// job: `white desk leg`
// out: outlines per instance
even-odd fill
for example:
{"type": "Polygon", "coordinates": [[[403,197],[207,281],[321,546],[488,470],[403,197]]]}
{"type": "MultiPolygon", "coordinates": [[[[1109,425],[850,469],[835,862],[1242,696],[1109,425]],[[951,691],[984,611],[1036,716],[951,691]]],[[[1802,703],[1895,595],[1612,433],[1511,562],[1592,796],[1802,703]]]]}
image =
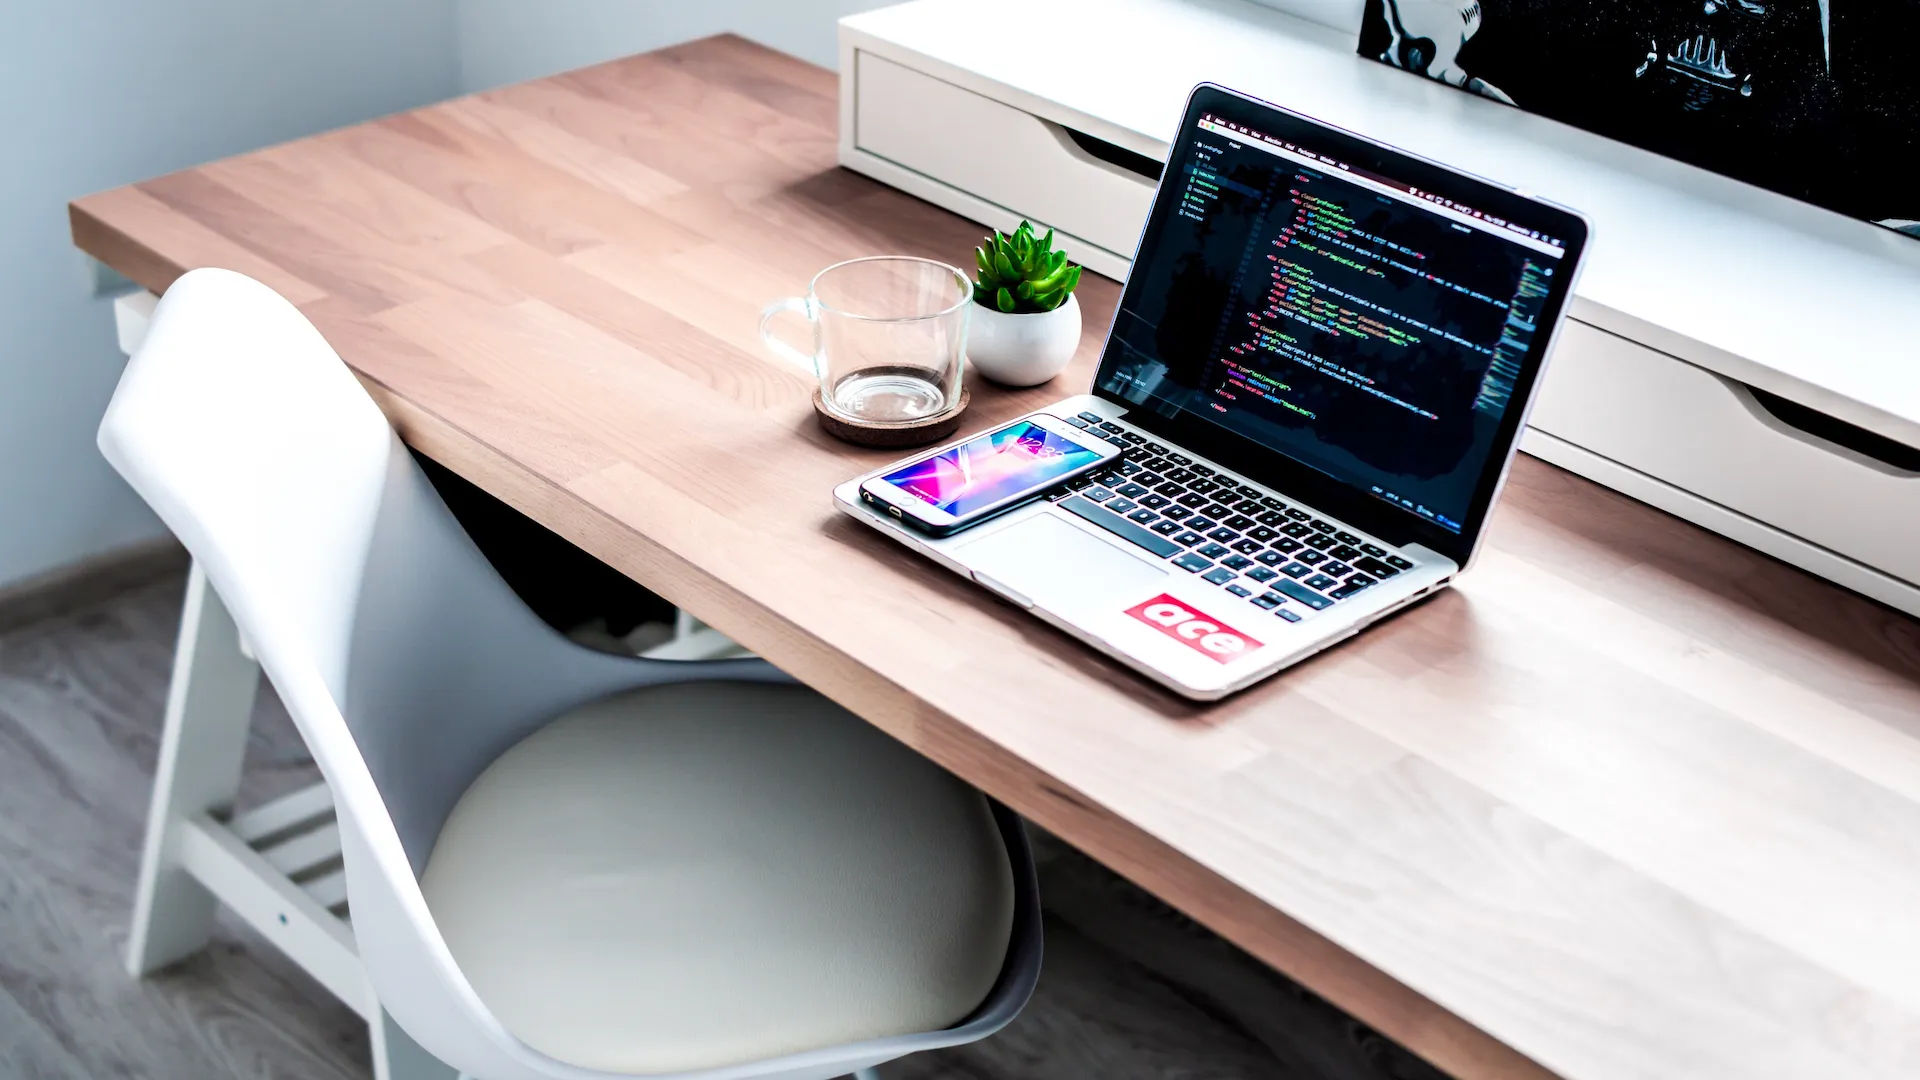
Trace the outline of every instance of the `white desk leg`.
{"type": "Polygon", "coordinates": [[[378,1018],[370,1023],[374,1080],[454,1080],[462,1074],[441,1062],[419,1046],[381,1009],[378,1018]]]}
{"type": "Polygon", "coordinates": [[[137,978],[200,950],[209,938],[215,906],[215,897],[182,867],[179,856],[179,826],[188,816],[205,811],[220,815],[231,808],[238,791],[251,716],[260,674],[257,664],[243,654],[237,627],[196,563],[190,573],[168,697],[126,961],[129,971],[137,978]]]}

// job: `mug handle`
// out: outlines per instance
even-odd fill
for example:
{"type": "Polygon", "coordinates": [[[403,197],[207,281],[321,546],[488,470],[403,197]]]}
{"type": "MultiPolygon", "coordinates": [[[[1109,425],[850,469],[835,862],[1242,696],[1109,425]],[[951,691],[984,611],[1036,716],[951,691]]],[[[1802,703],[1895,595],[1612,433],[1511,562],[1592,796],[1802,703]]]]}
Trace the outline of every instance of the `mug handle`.
{"type": "Polygon", "coordinates": [[[815,356],[796,349],[772,333],[771,323],[775,317],[785,312],[792,312],[800,315],[807,320],[817,335],[817,326],[814,322],[807,299],[800,297],[788,297],[773,302],[762,310],[759,325],[759,333],[764,343],[771,351],[788,359],[817,375],[817,362],[815,356]]]}

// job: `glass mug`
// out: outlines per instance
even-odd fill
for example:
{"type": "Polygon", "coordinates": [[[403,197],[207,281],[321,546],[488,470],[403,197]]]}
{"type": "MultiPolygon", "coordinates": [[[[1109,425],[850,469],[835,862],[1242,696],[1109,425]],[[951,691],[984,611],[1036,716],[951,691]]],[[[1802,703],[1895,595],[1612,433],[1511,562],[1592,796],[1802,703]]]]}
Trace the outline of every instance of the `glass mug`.
{"type": "Polygon", "coordinates": [[[778,300],[762,311],[759,334],[770,349],[816,372],[822,400],[831,413],[856,423],[900,423],[937,416],[951,410],[959,401],[972,287],[964,272],[949,264],[907,256],[879,256],[851,260],[826,267],[811,280],[807,296],[778,300]],[[812,325],[813,347],[810,353],[793,348],[774,334],[770,323],[782,312],[800,313],[812,325]]]}

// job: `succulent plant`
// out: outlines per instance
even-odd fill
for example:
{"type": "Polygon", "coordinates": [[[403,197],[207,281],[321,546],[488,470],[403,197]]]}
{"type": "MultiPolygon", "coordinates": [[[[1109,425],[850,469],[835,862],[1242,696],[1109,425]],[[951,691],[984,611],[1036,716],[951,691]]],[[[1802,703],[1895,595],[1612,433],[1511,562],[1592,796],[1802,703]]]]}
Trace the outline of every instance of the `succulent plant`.
{"type": "Polygon", "coordinates": [[[975,248],[978,276],[972,297],[977,304],[1002,312],[1024,314],[1050,311],[1059,307],[1076,288],[1083,268],[1067,261],[1065,252],[1052,250],[1054,233],[1051,228],[1044,237],[1036,238],[1031,223],[1024,220],[1009,237],[996,230],[987,246],[975,248]]]}

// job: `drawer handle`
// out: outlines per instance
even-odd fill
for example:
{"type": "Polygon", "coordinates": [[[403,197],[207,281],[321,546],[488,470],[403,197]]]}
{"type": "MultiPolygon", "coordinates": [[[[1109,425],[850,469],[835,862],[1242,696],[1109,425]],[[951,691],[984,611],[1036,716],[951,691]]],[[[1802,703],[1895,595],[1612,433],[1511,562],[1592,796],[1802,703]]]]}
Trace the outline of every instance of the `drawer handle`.
{"type": "Polygon", "coordinates": [[[1062,135],[1085,154],[1097,160],[1138,175],[1156,184],[1162,179],[1164,167],[1162,163],[1151,157],[1132,151],[1113,143],[1074,129],[1048,121],[1042,121],[1058,135],[1062,135]]]}
{"type": "Polygon", "coordinates": [[[1857,454],[1898,473],[1920,476],[1920,448],[1911,447],[1814,409],[1747,384],[1727,380],[1771,419],[1792,430],[1857,454]]]}

